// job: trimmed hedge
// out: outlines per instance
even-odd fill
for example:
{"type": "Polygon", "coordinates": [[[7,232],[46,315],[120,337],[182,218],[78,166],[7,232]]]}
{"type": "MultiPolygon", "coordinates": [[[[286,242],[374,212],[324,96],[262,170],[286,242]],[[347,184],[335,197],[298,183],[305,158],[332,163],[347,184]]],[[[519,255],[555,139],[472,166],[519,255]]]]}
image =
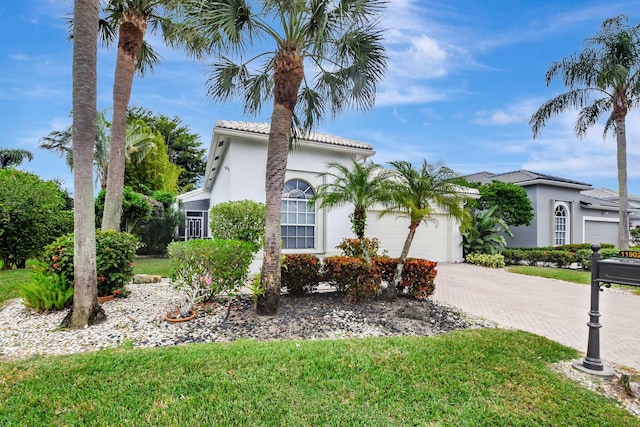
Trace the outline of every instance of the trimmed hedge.
{"type": "Polygon", "coordinates": [[[321,262],[315,255],[307,254],[288,254],[284,256],[281,268],[281,285],[290,295],[303,295],[315,291],[322,280],[321,262]]]}
{"type": "MultiPolygon", "coordinates": [[[[437,263],[424,259],[408,258],[404,266],[401,278],[401,283],[396,289],[399,295],[409,295],[416,299],[424,299],[432,295],[435,290],[435,280],[437,273],[436,269],[437,263]]],[[[388,283],[392,283],[398,263],[398,258],[382,257],[374,259],[374,264],[380,268],[383,280],[388,283]]]]}
{"type": "Polygon", "coordinates": [[[379,269],[375,263],[369,265],[365,260],[356,257],[336,256],[324,257],[324,280],[337,288],[337,292],[345,292],[352,301],[364,301],[374,299],[378,294],[382,279],[379,269]]]}

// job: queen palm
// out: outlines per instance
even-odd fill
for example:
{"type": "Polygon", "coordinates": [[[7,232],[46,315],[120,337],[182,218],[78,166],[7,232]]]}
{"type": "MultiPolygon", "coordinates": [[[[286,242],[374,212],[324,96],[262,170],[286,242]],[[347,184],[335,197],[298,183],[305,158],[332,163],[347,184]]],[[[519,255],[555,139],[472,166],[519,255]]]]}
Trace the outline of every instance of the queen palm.
{"type": "Polygon", "coordinates": [[[74,206],[74,287],[73,306],[63,321],[64,327],[81,328],[105,319],[104,313],[97,301],[95,230],[95,218],[93,188],[93,146],[96,138],[97,68],[97,33],[99,14],[99,0],[74,0],[74,27],[72,85],[73,120],[74,206]]]}
{"type": "Polygon", "coordinates": [[[369,255],[365,245],[364,237],[367,217],[366,211],[374,205],[388,200],[390,196],[385,185],[388,174],[388,170],[379,165],[369,161],[361,162],[353,160],[350,168],[342,164],[333,162],[327,165],[330,171],[324,174],[330,181],[320,186],[312,201],[319,200],[321,208],[334,208],[349,204],[353,205],[354,209],[350,216],[353,231],[360,242],[365,257],[369,262],[369,255]]]}
{"type": "Polygon", "coordinates": [[[33,155],[30,151],[22,149],[4,149],[0,148],[0,168],[5,169],[9,167],[19,165],[26,159],[30,161],[33,159],[33,155]]]}
{"type": "Polygon", "coordinates": [[[273,315],[277,313],[280,291],[280,251],[281,245],[280,204],[290,143],[294,126],[302,132],[308,131],[330,111],[334,116],[347,107],[366,109],[373,107],[377,83],[383,78],[386,58],[377,23],[386,3],[382,0],[290,0],[286,1],[208,0],[187,0],[188,19],[202,34],[206,34],[220,49],[207,83],[209,97],[223,101],[237,95],[242,99],[246,113],[255,115],[260,112],[263,102],[274,99],[268,143],[265,184],[266,206],[265,245],[261,281],[264,292],[258,301],[256,309],[259,314],[273,315]],[[312,73],[306,75],[305,68],[312,73]]]}
{"type": "Polygon", "coordinates": [[[586,46],[583,51],[553,63],[547,71],[545,79],[548,86],[554,78],[560,78],[570,90],[544,103],[532,116],[530,122],[533,132],[534,138],[540,134],[545,124],[551,117],[572,109],[581,109],[573,131],[582,139],[590,127],[596,124],[603,115],[608,115],[604,128],[604,138],[609,131],[613,131],[616,137],[619,196],[619,243],[621,248],[627,249],[629,245],[626,136],[626,117],[629,109],[637,106],[640,99],[640,24],[633,27],[628,25],[626,16],[621,15],[603,22],[600,32],[594,37],[585,39],[586,46]]]}
{"type": "Polygon", "coordinates": [[[464,207],[465,200],[460,190],[459,181],[459,176],[452,170],[440,163],[430,164],[424,159],[421,166],[417,168],[407,161],[398,161],[390,162],[393,173],[389,180],[389,185],[392,198],[383,214],[393,214],[409,218],[409,231],[399,258],[393,281],[385,290],[385,298],[394,299],[396,295],[396,288],[400,285],[402,272],[418,226],[423,222],[436,222],[434,215],[438,213],[443,213],[466,224],[469,214],[464,207]]]}

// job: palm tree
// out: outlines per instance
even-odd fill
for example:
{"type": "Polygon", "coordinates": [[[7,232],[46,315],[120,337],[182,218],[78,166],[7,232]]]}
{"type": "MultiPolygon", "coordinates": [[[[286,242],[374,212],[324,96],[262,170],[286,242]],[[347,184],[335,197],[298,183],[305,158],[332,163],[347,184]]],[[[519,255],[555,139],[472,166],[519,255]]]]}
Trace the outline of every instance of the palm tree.
{"type": "Polygon", "coordinates": [[[353,231],[362,246],[363,253],[368,262],[370,261],[364,238],[367,216],[365,212],[375,204],[386,201],[390,198],[389,194],[386,190],[385,184],[389,171],[381,166],[370,161],[360,162],[353,159],[351,168],[339,163],[332,162],[327,165],[330,170],[335,170],[335,172],[328,172],[322,175],[329,178],[329,182],[320,186],[311,201],[320,200],[320,207],[329,209],[342,206],[346,204],[352,204],[354,209],[350,216],[353,231]]]}
{"type": "Polygon", "coordinates": [[[16,166],[20,165],[26,158],[30,161],[33,159],[33,155],[30,151],[22,149],[4,149],[0,148],[0,168],[5,169],[9,167],[16,166]]]}
{"type": "Polygon", "coordinates": [[[604,128],[603,138],[610,131],[615,132],[617,145],[617,157],[619,196],[619,244],[622,249],[627,249],[629,245],[626,136],[626,117],[629,109],[637,106],[640,101],[640,25],[630,27],[626,16],[620,15],[603,22],[600,32],[594,37],[586,39],[584,50],[558,62],[554,62],[547,71],[545,79],[548,86],[554,78],[560,78],[570,90],[546,102],[531,116],[530,123],[534,137],[538,136],[549,118],[571,109],[581,109],[574,128],[576,135],[582,139],[590,128],[605,114],[609,115],[604,128]]]}
{"type": "Polygon", "coordinates": [[[152,34],[161,28],[164,42],[172,46],[185,46],[189,53],[197,57],[208,50],[209,46],[200,42],[204,41],[192,32],[181,22],[177,21],[177,11],[180,7],[180,2],[171,0],[110,0],[105,9],[106,18],[100,21],[101,37],[105,44],[110,45],[118,32],[118,44],[113,93],[113,115],[107,177],[107,188],[104,211],[101,228],[106,231],[110,229],[119,230],[121,219],[121,211],[124,181],[126,132],[127,126],[127,110],[132,88],[134,75],[137,70],[141,75],[147,70],[151,71],[159,62],[159,55],[143,40],[149,27],[152,34]]]}
{"type": "Polygon", "coordinates": [[[393,172],[389,180],[389,185],[392,198],[383,214],[394,214],[407,217],[410,221],[408,234],[403,247],[392,283],[385,289],[385,298],[394,299],[396,295],[396,287],[400,285],[402,272],[417,228],[421,222],[436,221],[433,214],[442,213],[465,223],[469,214],[464,207],[465,199],[462,195],[461,188],[458,184],[459,176],[453,171],[440,163],[433,165],[423,160],[421,167],[416,169],[409,161],[398,161],[390,162],[393,172]]]}
{"type": "Polygon", "coordinates": [[[192,25],[216,43],[220,50],[207,83],[209,97],[223,101],[237,95],[243,100],[245,113],[258,115],[264,102],[273,98],[274,105],[271,117],[265,182],[266,208],[265,242],[261,281],[264,291],[255,308],[259,314],[275,315],[278,309],[280,290],[280,259],[281,241],[280,206],[290,140],[308,131],[330,111],[333,116],[350,106],[365,110],[374,106],[376,85],[383,76],[386,66],[385,50],[381,42],[382,33],[377,26],[386,2],[382,0],[335,0],[281,1],[265,0],[258,2],[243,0],[187,0],[188,18],[192,25]],[[264,49],[248,59],[242,57],[257,45],[264,49]],[[305,67],[313,72],[312,79],[305,75],[305,67]]]}
{"type": "Polygon", "coordinates": [[[74,114],[73,120],[74,206],[74,292],[72,308],[62,322],[64,327],[81,328],[105,320],[105,315],[97,301],[95,229],[95,218],[93,188],[93,147],[96,135],[97,71],[97,33],[99,13],[99,0],[74,0],[75,35],[73,49],[72,93],[74,114]]]}
{"type": "MultiPolygon", "coordinates": [[[[94,148],[94,163],[96,171],[96,184],[99,180],[102,189],[105,189],[107,185],[107,176],[109,161],[110,135],[109,131],[111,124],[106,120],[104,112],[98,112],[96,115],[96,138],[94,148]]],[[[154,135],[148,132],[144,127],[139,124],[133,123],[127,124],[127,130],[125,142],[125,159],[130,160],[137,163],[143,160],[145,155],[154,147],[153,139],[154,135]]],[[[48,136],[42,138],[39,144],[40,148],[58,152],[60,156],[64,156],[70,169],[73,170],[73,145],[72,134],[73,126],[69,126],[68,128],[62,131],[51,131],[48,136]]]]}

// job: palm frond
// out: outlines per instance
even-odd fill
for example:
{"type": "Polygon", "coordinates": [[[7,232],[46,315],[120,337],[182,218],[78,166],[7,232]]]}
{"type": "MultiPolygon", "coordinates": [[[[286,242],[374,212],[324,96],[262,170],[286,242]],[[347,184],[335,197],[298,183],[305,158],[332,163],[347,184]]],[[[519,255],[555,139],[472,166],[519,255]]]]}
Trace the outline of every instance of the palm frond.
{"type": "Polygon", "coordinates": [[[532,116],[529,123],[533,131],[534,139],[538,136],[548,119],[570,109],[581,109],[587,104],[590,99],[591,90],[579,88],[559,95],[543,104],[532,116]]]}
{"type": "Polygon", "coordinates": [[[594,101],[589,105],[582,108],[580,111],[574,127],[574,132],[578,137],[583,138],[586,134],[589,128],[596,124],[602,115],[611,112],[612,108],[611,98],[601,98],[594,101]]]}
{"type": "Polygon", "coordinates": [[[230,59],[225,57],[221,57],[218,62],[211,65],[212,70],[206,82],[207,91],[207,95],[217,100],[224,101],[235,95],[240,94],[243,86],[243,82],[249,79],[250,75],[244,64],[236,64],[230,59]]]}

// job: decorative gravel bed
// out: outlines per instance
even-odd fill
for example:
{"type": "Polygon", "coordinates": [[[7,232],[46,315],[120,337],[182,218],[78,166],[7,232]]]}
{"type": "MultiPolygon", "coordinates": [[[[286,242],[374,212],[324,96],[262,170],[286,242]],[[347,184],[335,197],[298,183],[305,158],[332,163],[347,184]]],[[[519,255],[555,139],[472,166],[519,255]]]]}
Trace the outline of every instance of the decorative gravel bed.
{"type": "Polygon", "coordinates": [[[168,323],[164,318],[178,296],[167,279],[157,283],[127,285],[131,293],[127,298],[113,300],[102,304],[108,318],[105,322],[80,330],[66,330],[58,328],[66,312],[37,313],[26,307],[17,299],[7,302],[0,311],[0,359],[14,359],[47,354],[66,354],[90,351],[119,346],[128,341],[135,347],[155,347],[197,342],[214,342],[229,341],[241,338],[262,340],[279,339],[310,339],[412,335],[428,335],[464,328],[493,326],[488,322],[473,318],[450,308],[439,305],[432,301],[416,301],[400,297],[393,303],[378,301],[353,304],[334,292],[321,292],[302,297],[282,296],[278,315],[273,317],[256,316],[251,297],[247,295],[220,299],[216,302],[199,305],[196,319],[182,323],[168,323]]]}

